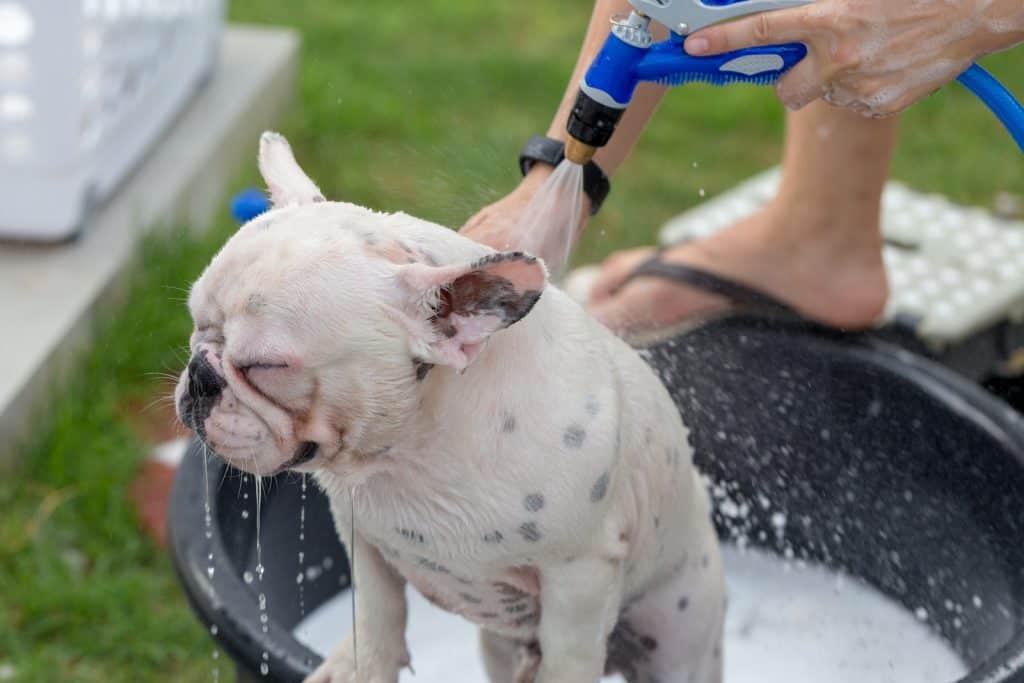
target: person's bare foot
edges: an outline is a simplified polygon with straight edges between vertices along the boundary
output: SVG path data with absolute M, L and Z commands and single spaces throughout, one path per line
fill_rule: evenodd
M 883 311 L 888 294 L 876 216 L 814 216 L 812 209 L 785 207 L 778 202 L 730 228 L 705 239 L 672 247 L 663 253 L 661 259 L 697 267 L 756 289 L 792 306 L 799 314 L 826 325 L 846 329 L 862 329 L 871 326 Z M 596 317 L 618 333 L 630 334 L 670 328 L 692 318 L 729 308 L 727 300 L 659 277 L 638 277 L 619 289 L 623 281 L 637 266 L 652 255 L 653 249 L 635 249 L 612 254 L 604 263 L 592 289 L 588 308 Z

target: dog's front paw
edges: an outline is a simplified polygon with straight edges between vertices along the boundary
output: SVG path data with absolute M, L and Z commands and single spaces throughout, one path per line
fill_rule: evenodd
M 346 638 L 342 645 L 329 655 L 319 667 L 305 679 L 304 683 L 398 683 L 400 669 L 409 665 L 409 656 L 404 644 L 393 648 L 368 647 L 360 641 L 358 662 L 354 654 L 352 638 Z

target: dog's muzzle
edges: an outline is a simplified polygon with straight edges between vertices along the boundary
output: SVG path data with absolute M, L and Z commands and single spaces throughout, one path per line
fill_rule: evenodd
M 205 351 L 193 356 L 187 368 L 188 387 L 179 400 L 178 411 L 183 423 L 197 432 L 201 437 L 205 438 L 203 425 L 220 396 L 226 384 L 225 380 L 219 376 L 207 358 L 207 352 Z
M 303 442 L 297 449 L 295 454 L 291 460 L 281 467 L 282 470 L 301 465 L 310 461 L 318 454 L 319 446 L 314 442 Z

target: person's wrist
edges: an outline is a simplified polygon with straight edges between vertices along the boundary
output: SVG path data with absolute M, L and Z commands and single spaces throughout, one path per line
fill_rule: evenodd
M 982 30 L 975 32 L 974 37 L 972 58 L 976 59 L 989 54 L 1011 48 L 1024 42 L 1024 13 L 1018 0 L 997 0 L 986 6 L 983 11 Z

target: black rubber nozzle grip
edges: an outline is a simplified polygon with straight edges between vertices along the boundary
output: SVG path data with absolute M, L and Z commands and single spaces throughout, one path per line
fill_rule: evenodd
M 625 110 L 621 108 L 612 107 L 599 103 L 581 90 L 578 94 L 567 123 L 567 131 L 570 136 L 582 143 L 595 147 L 602 147 L 609 141 L 620 118 Z

